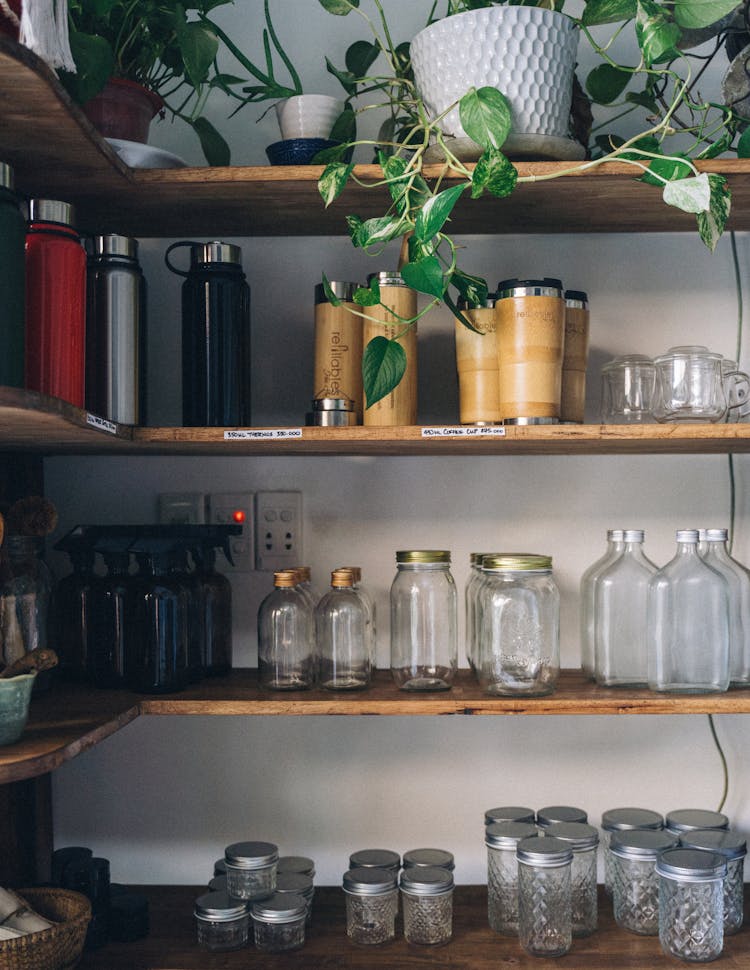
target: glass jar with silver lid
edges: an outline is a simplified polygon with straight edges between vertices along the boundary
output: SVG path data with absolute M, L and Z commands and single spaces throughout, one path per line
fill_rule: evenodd
M 485 826 L 502 822 L 520 822 L 524 823 L 535 824 L 536 820 L 536 814 L 534 810 L 530 808 L 522 806 L 498 806 L 485 811 L 484 820 Z
M 296 873 L 305 875 L 313 879 L 315 875 L 315 865 L 314 860 L 308 857 L 298 856 L 280 856 L 277 862 L 277 875 L 284 873 Z
M 208 950 L 216 952 L 239 949 L 247 945 L 249 932 L 250 910 L 248 901 L 234 898 L 223 892 L 211 892 L 198 897 L 195 903 L 194 915 L 196 920 L 198 944 Z
M 485 843 L 487 850 L 488 920 L 490 926 L 496 933 L 518 936 L 518 865 L 516 857 L 516 851 L 519 841 L 539 835 L 535 824 L 521 821 L 502 821 L 487 825 L 485 831 Z
M 431 848 L 423 848 L 406 851 L 403 856 L 403 869 L 434 867 L 442 868 L 452 872 L 455 868 L 455 863 L 453 854 L 446 850 Z
M 343 888 L 346 900 L 347 936 L 355 943 L 367 945 L 378 945 L 389 941 L 395 938 L 395 921 L 398 909 L 398 895 L 397 876 L 395 871 L 375 868 L 354 868 L 345 873 L 343 879 Z
M 701 809 L 684 809 L 668 812 L 665 817 L 665 829 L 679 836 L 685 832 L 702 829 L 711 830 L 727 830 L 729 826 L 729 819 L 725 814 L 716 811 Z
M 298 949 L 304 945 L 306 916 L 308 911 L 307 902 L 303 897 L 293 894 L 273 894 L 270 898 L 255 901 L 252 905 L 251 914 L 254 926 L 254 939 L 256 950 L 266 953 L 278 953 Z
M 545 806 L 537 811 L 536 824 L 544 829 L 548 828 L 552 824 L 563 822 L 572 823 L 588 823 L 588 816 L 586 811 L 578 807 L 562 805 L 555 805 L 553 806 Z
M 227 884 L 230 895 L 237 898 L 255 900 L 270 897 L 275 892 L 278 851 L 277 846 L 271 843 L 255 841 L 233 843 L 225 849 Z
M 731 935 L 739 931 L 742 925 L 744 916 L 744 862 L 747 851 L 746 839 L 741 834 L 726 830 L 695 830 L 683 833 L 679 838 L 680 845 L 684 847 L 716 852 L 725 858 L 727 866 L 727 875 L 724 881 L 724 935 Z
M 609 849 L 612 859 L 612 882 L 614 917 L 619 927 L 640 935 L 658 935 L 659 885 L 655 869 L 656 863 L 661 853 L 677 846 L 677 836 L 664 830 L 636 830 L 612 832 Z
M 349 869 L 362 868 L 379 868 L 398 873 L 401 867 L 401 858 L 399 854 L 392 850 L 380 849 L 367 849 L 363 850 L 358 850 L 352 853 L 349 858 Z
M 404 937 L 409 943 L 425 945 L 438 945 L 448 943 L 452 936 L 453 900 L 454 879 L 451 872 L 445 869 L 433 867 L 404 869 L 401 874 L 400 885 L 403 904 Z
M 572 932 L 574 937 L 588 936 L 596 931 L 598 919 L 597 874 L 597 852 L 599 841 L 599 834 L 596 828 L 586 823 L 576 822 L 561 822 L 550 825 L 545 831 L 545 837 L 554 837 L 568 844 L 574 852 L 571 867 L 572 920 Z
M 527 838 L 518 843 L 516 854 L 519 865 L 518 871 L 519 889 L 519 939 L 524 949 L 530 954 L 550 957 L 563 955 L 569 951 L 572 943 L 572 913 L 571 868 L 574 850 L 566 843 L 546 835 L 542 838 L 536 837 Z
M 688 848 L 673 848 L 662 853 L 656 864 L 656 871 L 659 878 L 659 940 L 665 953 L 690 962 L 707 962 L 720 957 L 723 947 L 723 885 L 727 869 L 725 858 L 718 853 Z
M 609 850 L 612 833 L 636 830 L 661 830 L 664 826 L 664 818 L 660 813 L 647 809 L 625 807 L 605 811 L 602 815 L 601 825 L 602 833 L 602 843 L 604 854 L 605 889 L 608 894 L 612 894 L 612 860 Z
M 305 899 L 308 907 L 306 921 L 309 926 L 312 918 L 312 909 L 314 894 L 314 885 L 311 877 L 302 873 L 289 872 L 283 873 L 277 872 L 276 883 L 276 894 L 294 894 L 300 896 Z

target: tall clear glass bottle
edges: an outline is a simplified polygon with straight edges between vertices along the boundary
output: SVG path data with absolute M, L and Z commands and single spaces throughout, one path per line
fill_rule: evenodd
M 370 681 L 370 649 L 367 640 L 367 610 L 362 600 L 353 587 L 353 577 L 350 569 L 337 569 L 331 573 L 331 590 L 322 597 L 315 610 L 315 623 L 317 650 L 318 679 L 321 687 L 332 690 L 355 690 L 367 687 Z
M 298 588 L 298 573 L 293 570 L 283 570 L 274 573 L 274 589 L 261 603 L 258 613 L 258 656 L 259 678 L 261 686 L 276 690 L 300 690 L 312 687 L 314 680 L 314 632 L 313 611 L 307 598 Z
M 747 686 L 750 681 L 750 573 L 736 560 L 730 556 L 727 546 L 728 530 L 724 529 L 699 530 L 699 552 L 705 562 L 724 577 L 728 584 L 730 613 L 729 622 L 729 649 L 730 683 L 736 686 Z
M 668 564 L 654 574 L 649 585 L 647 621 L 649 632 L 649 686 L 652 690 L 680 693 L 705 693 L 726 691 L 729 684 L 729 588 L 725 579 L 702 560 L 698 552 L 698 530 L 677 530 L 677 554 Z
M 648 681 L 648 633 L 646 623 L 648 585 L 657 568 L 643 553 L 644 531 L 640 530 L 624 530 L 621 554 L 598 574 L 594 587 L 594 657 L 596 682 L 603 686 L 644 687 Z
M 607 548 L 603 556 L 594 562 L 582 575 L 580 586 L 581 610 L 581 667 L 584 674 L 592 680 L 595 676 L 595 647 L 594 598 L 598 576 L 619 557 L 623 550 L 624 531 L 619 529 L 607 530 Z
M 366 636 L 370 658 L 370 665 L 371 671 L 375 671 L 377 658 L 376 623 L 376 609 L 375 602 L 369 591 L 362 583 L 362 571 L 360 566 L 346 566 L 341 568 L 351 572 L 353 580 L 353 589 L 357 592 L 367 611 L 366 622 Z

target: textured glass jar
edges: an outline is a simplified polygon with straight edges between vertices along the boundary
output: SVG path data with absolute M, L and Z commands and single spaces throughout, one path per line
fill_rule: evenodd
M 431 867 L 402 870 L 400 884 L 403 903 L 404 938 L 410 943 L 424 945 L 440 945 L 450 941 L 452 934 L 453 902 L 453 891 L 454 885 L 452 873 L 446 869 Z
M 225 892 L 212 892 L 200 896 L 195 903 L 194 915 L 196 920 L 198 944 L 210 951 L 225 951 L 238 949 L 246 946 L 248 942 L 250 915 L 248 902 L 231 897 Z
M 665 825 L 666 829 L 679 837 L 684 833 L 696 830 L 727 830 L 729 826 L 729 819 L 724 813 L 703 809 L 683 809 L 668 812 L 665 817 Z
M 730 683 L 736 686 L 747 686 L 750 681 L 750 573 L 736 560 L 731 557 L 727 548 L 728 531 L 724 529 L 699 530 L 699 552 L 705 563 L 718 572 L 725 578 L 729 587 L 729 655 Z
M 312 687 L 314 679 L 314 632 L 313 611 L 309 600 L 298 588 L 298 574 L 291 569 L 274 573 L 274 589 L 261 603 L 258 613 L 258 656 L 259 678 L 261 686 L 276 690 L 300 690 Z
M 343 887 L 346 901 L 347 935 L 355 943 L 366 945 L 378 945 L 389 941 L 395 938 L 395 921 L 398 910 L 398 890 L 396 873 L 384 869 L 372 868 L 354 868 L 345 873 L 343 879 Z
M 537 811 L 536 824 L 543 829 L 547 829 L 550 825 L 563 822 L 570 823 L 587 823 L 588 819 L 587 812 L 580 808 L 572 806 L 559 805 L 557 806 L 545 806 Z
M 517 847 L 519 894 L 519 941 L 529 954 L 548 957 L 563 955 L 569 951 L 572 943 L 572 912 L 571 867 L 574 853 L 568 844 L 545 835 L 543 838 L 533 837 L 522 840 Z
M 656 863 L 656 871 L 659 878 L 659 938 L 664 952 L 679 959 L 692 962 L 708 962 L 719 957 L 723 948 L 723 882 L 726 876 L 726 862 L 720 854 L 693 849 L 677 848 L 665 851 Z
M 456 589 L 450 570 L 450 552 L 437 550 L 397 551 L 397 574 L 392 584 L 390 593 L 391 613 L 391 668 L 394 679 L 399 688 L 407 690 L 441 690 L 450 688 L 457 668 L 457 598 Z
M 446 850 L 431 848 L 423 848 L 406 851 L 403 856 L 403 869 L 437 867 L 442 868 L 452 872 L 455 867 L 455 862 L 453 854 Z
M 485 826 L 502 822 L 520 822 L 534 824 L 536 821 L 536 814 L 534 810 L 530 808 L 522 806 L 499 806 L 485 811 L 484 820 Z
M 292 894 L 274 894 L 270 898 L 254 902 L 251 911 L 254 927 L 254 937 L 255 947 L 260 953 L 279 953 L 299 949 L 304 945 L 307 902 L 303 897 Z
M 277 863 L 277 875 L 291 873 L 302 874 L 308 876 L 313 879 L 315 875 L 315 865 L 314 860 L 308 857 L 296 856 L 280 856 Z
M 611 838 L 615 833 L 637 830 L 661 830 L 665 824 L 662 814 L 646 809 L 626 807 L 606 810 L 602 815 L 601 827 L 602 831 L 602 843 L 604 855 L 605 891 L 611 895 L 612 891 L 612 858 L 609 850 Z
M 727 865 L 727 873 L 724 883 L 724 935 L 732 935 L 741 929 L 744 916 L 744 862 L 747 851 L 746 839 L 737 833 L 724 830 L 698 830 L 684 833 L 680 836 L 680 845 L 687 848 L 692 848 L 715 852 L 723 856 Z
M 678 530 L 677 535 L 677 552 L 674 558 L 653 576 L 649 585 L 647 620 L 650 640 L 649 649 L 649 688 L 659 691 L 692 694 L 727 691 L 729 681 L 729 589 L 725 579 L 704 562 L 698 554 L 698 530 Z
M 549 826 L 545 831 L 545 837 L 552 837 L 568 844 L 573 851 L 573 858 L 571 866 L 571 878 L 572 932 L 574 937 L 582 937 L 590 935 L 596 931 L 598 919 L 597 878 L 597 852 L 599 841 L 599 834 L 596 828 L 585 823 L 573 823 L 561 822 Z
M 658 879 L 655 872 L 655 865 L 660 853 L 677 845 L 676 836 L 662 830 L 639 830 L 612 832 L 610 844 L 613 902 L 615 920 L 622 928 L 641 935 L 656 935 L 658 931 Z
M 317 649 L 318 679 L 321 687 L 331 690 L 356 690 L 366 688 L 370 682 L 371 649 L 367 639 L 368 633 L 368 622 L 367 609 L 359 594 L 353 589 L 354 582 L 352 574 L 348 569 L 337 569 L 331 573 L 331 590 L 321 598 L 315 609 L 315 624 Z
M 619 529 L 607 530 L 607 547 L 603 556 L 594 562 L 583 574 L 580 584 L 581 616 L 581 665 L 583 673 L 592 680 L 595 675 L 595 637 L 594 612 L 596 585 L 600 574 L 621 555 L 623 547 L 624 531 Z
M 236 898 L 255 900 L 267 898 L 273 895 L 275 891 L 278 849 L 273 843 L 250 841 L 231 844 L 225 850 L 226 873 L 229 893 Z
M 506 821 L 488 824 L 485 831 L 485 843 L 487 847 L 488 921 L 491 928 L 496 932 L 516 936 L 518 932 L 518 863 L 516 857 L 517 846 L 520 841 L 538 835 L 536 826 L 527 822 Z
M 401 867 L 401 858 L 399 854 L 391 850 L 381 849 L 367 849 L 355 851 L 351 854 L 349 860 L 349 869 L 362 868 L 375 868 L 384 869 L 390 872 L 398 873 Z
M 292 872 L 280 873 L 277 868 L 276 883 L 276 893 L 283 895 L 293 894 L 302 897 L 307 905 L 306 923 L 311 924 L 314 893 L 314 886 L 312 877 L 305 874 Z
M 559 673 L 559 592 L 552 577 L 552 561 L 550 557 L 527 554 L 502 554 L 484 557 L 482 569 L 485 579 L 480 588 L 477 615 L 479 622 L 479 652 L 477 672 L 480 685 L 488 694 L 540 696 L 553 692 Z

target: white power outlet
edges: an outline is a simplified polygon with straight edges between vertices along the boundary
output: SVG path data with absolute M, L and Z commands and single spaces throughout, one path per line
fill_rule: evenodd
M 303 564 L 302 540 L 303 536 L 302 519 L 302 492 L 273 491 L 256 493 L 256 569 L 264 571 L 274 571 Z
M 233 564 L 229 563 L 222 554 L 217 560 L 217 567 L 222 573 L 229 574 L 253 571 L 255 554 L 254 541 L 254 493 L 212 493 L 209 497 L 209 522 L 227 525 L 243 525 L 242 534 L 230 536 L 229 543 Z
M 202 493 L 180 493 L 172 492 L 159 494 L 158 498 L 159 508 L 159 523 L 176 525 L 189 524 L 206 524 L 206 496 Z

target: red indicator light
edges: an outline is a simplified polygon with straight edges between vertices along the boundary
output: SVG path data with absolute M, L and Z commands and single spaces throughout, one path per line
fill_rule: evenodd
M 233 511 L 232 518 L 235 523 L 242 524 L 246 521 L 246 515 L 244 510 L 238 509 Z

